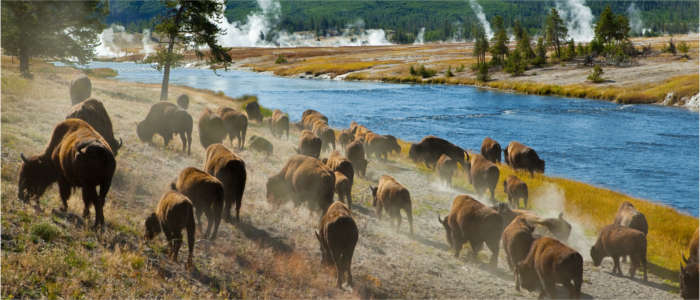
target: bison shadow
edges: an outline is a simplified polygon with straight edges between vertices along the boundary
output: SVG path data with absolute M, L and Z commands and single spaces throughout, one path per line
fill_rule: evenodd
M 447 244 L 428 239 L 420 235 L 416 234 L 415 233 L 412 237 L 410 234 L 406 233 L 406 237 L 407 236 L 420 243 L 430 247 L 445 251 L 450 251 L 450 249 L 447 245 Z
M 622 275 L 608 271 L 604 271 L 609 275 L 630 280 L 636 283 L 657 289 L 669 292 L 678 293 L 680 292 L 679 287 L 673 286 L 669 284 L 663 282 L 645 281 L 643 280 L 642 269 L 641 267 L 638 268 L 636 276 L 633 278 L 628 277 L 627 269 L 623 267 L 624 270 Z M 674 282 L 678 282 L 678 273 L 667 269 L 647 261 L 648 273 L 656 275 L 662 280 L 668 280 Z M 626 265 L 628 264 L 621 263 L 621 265 Z
M 260 242 L 260 247 L 271 248 L 277 252 L 290 253 L 293 251 L 293 248 L 284 242 L 282 238 L 274 237 L 266 231 L 262 229 L 257 228 L 251 224 L 246 222 L 241 222 L 237 224 L 237 228 L 242 232 L 245 237 L 251 240 Z

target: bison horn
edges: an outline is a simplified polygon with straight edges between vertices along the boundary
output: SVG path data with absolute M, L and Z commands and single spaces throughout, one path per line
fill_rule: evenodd
M 119 145 L 120 149 L 123 144 L 123 141 L 121 137 L 120 136 Z
M 686 258 L 683 252 L 684 251 L 681 251 L 681 255 L 683 263 L 687 265 L 688 263 L 688 258 Z
M 23 162 L 27 163 L 28 161 L 28 160 L 24 155 L 23 153 L 20 153 L 20 156 L 23 161 Z

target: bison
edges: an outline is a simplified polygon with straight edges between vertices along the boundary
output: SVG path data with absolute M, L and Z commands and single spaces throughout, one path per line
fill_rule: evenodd
M 73 106 L 87 99 L 91 96 L 91 89 L 92 87 L 90 79 L 86 76 L 83 75 L 78 77 L 70 82 L 70 97 Z
M 518 290 L 523 287 L 530 291 L 534 291 L 539 287 L 541 291 L 540 298 L 547 296 L 554 298 L 556 283 L 562 283 L 569 291 L 569 298 L 580 298 L 581 290 L 581 285 L 583 281 L 583 257 L 576 251 L 556 240 L 548 237 L 542 237 L 533 242 L 525 259 L 518 263 L 516 269 L 516 289 Z
M 204 171 L 218 179 L 223 185 L 224 190 L 223 198 L 224 202 L 223 219 L 231 222 L 232 219 L 230 210 L 235 202 L 236 220 L 240 220 L 239 215 L 246 183 L 247 173 L 244 160 L 221 144 L 212 144 L 207 148 L 204 166 Z
M 445 229 L 447 242 L 454 251 L 454 256 L 458 258 L 463 244 L 469 242 L 472 249 L 472 258 L 477 261 L 477 255 L 485 242 L 491 252 L 490 265 L 495 267 L 497 263 L 498 258 L 500 238 L 503 230 L 503 224 L 502 217 L 494 210 L 484 205 L 468 195 L 460 195 L 454 198 L 449 215 L 442 220 L 438 214 L 438 219 Z
M 689 250 L 690 252 L 688 260 L 695 261 L 697 262 L 700 261 L 698 258 L 699 252 L 698 254 L 699 239 L 700 235 L 698 229 L 696 229 L 691 240 L 689 244 Z
M 42 196 L 47 188 L 54 182 L 58 183 L 60 196 L 63 204 L 62 210 L 67 211 L 67 201 L 71 194 L 73 188 L 81 188 L 84 205 L 83 217 L 88 219 L 91 205 L 95 208 L 96 217 L 94 227 L 104 226 L 103 208 L 116 166 L 114 155 L 109 145 L 99 133 L 85 121 L 79 119 L 71 118 L 60 123 L 54 128 L 51 139 L 43 153 L 27 158 L 23 154 L 19 154 L 23 162 L 19 171 L 18 194 L 19 199 L 26 202 L 33 198 L 37 199 Z M 101 187 L 98 195 L 97 186 Z
M 309 207 L 325 212 L 333 201 L 335 182 L 335 174 L 319 160 L 310 156 L 302 155 L 293 155 L 287 162 L 280 172 L 274 175 L 269 177 L 266 186 L 267 198 L 269 202 L 276 203 L 286 200 L 285 198 L 291 197 L 296 204 L 306 202 Z
M 470 158 L 469 164 L 466 167 L 467 174 L 469 175 L 469 180 L 478 195 L 483 195 L 486 189 L 490 190 L 491 195 L 490 199 L 495 201 L 495 190 L 498 183 L 500 172 L 497 166 L 479 154 L 473 154 Z
M 186 94 L 181 94 L 177 99 L 176 101 L 178 106 L 182 109 L 185 110 L 187 110 L 189 106 L 189 96 Z
M 338 200 L 345 202 L 349 208 L 351 207 L 352 199 L 351 193 L 352 187 L 351 181 L 349 179 L 346 175 L 339 171 L 334 171 L 335 178 L 335 182 L 334 186 L 335 192 L 338 196 Z
M 273 153 L 273 145 L 266 139 L 262 137 L 255 135 L 254 135 L 250 137 L 249 144 L 249 148 L 257 152 L 263 153 L 269 156 Z
M 322 145 L 322 140 L 318 137 L 312 132 L 308 130 L 304 130 L 301 132 L 299 146 L 296 153 L 310 156 L 316 158 L 318 158 L 320 154 Z
M 328 122 L 328 118 L 324 115 L 317 111 L 312 109 L 308 109 L 302 113 L 301 124 L 303 129 L 305 129 L 312 130 L 314 124 L 317 120 L 321 120 L 327 123 Z
M 493 163 L 501 163 L 501 147 L 499 143 L 487 136 L 483 141 L 481 147 L 481 153 L 485 158 Z
M 369 186 L 373 196 L 372 205 L 375 207 L 377 216 L 381 219 L 382 211 L 385 211 L 389 216 L 389 217 L 397 220 L 397 230 L 398 232 L 401 224 L 401 210 L 403 210 L 407 217 L 410 227 L 410 232 L 413 236 L 413 229 L 412 206 L 410 194 L 408 190 L 394 178 L 388 175 L 384 175 L 380 177 L 377 187 Z
M 75 118 L 83 120 L 89 124 L 107 141 L 111 148 L 115 157 L 123 144 L 121 138 L 118 143 L 114 136 L 112 124 L 111 120 L 102 102 L 95 99 L 90 99 L 74 105 L 71 109 L 71 111 L 66 118 Z
M 260 106 L 257 101 L 253 101 L 248 103 L 245 105 L 245 110 L 249 119 L 252 121 L 257 121 L 255 122 L 261 123 L 263 118 L 261 111 Z
M 520 143 L 512 140 L 507 147 L 503 150 L 505 162 L 514 169 L 524 169 L 530 172 L 531 177 L 534 172 L 544 173 L 545 167 L 545 161 L 540 159 L 535 150 Z
M 439 176 L 448 186 L 451 185 L 452 179 L 453 174 L 457 168 L 457 162 L 445 154 L 442 154 L 438 160 L 436 164 L 436 170 Z
M 183 153 L 186 149 L 189 156 L 191 152 L 193 118 L 185 111 L 180 109 L 173 103 L 161 101 L 151 106 L 148 114 L 144 120 L 138 123 L 137 132 L 140 140 L 144 142 L 151 142 L 154 134 L 158 134 L 162 136 L 164 140 L 164 147 L 167 147 L 174 134 L 178 134 L 182 140 Z
M 171 183 L 171 188 L 181 193 L 186 196 L 192 201 L 196 211 L 196 217 L 200 232 L 202 228 L 201 215 L 205 213 L 208 223 L 205 238 L 215 239 L 221 219 L 224 202 L 224 188 L 222 182 L 216 178 L 199 169 L 193 167 L 189 167 L 182 170 L 176 180 Z M 210 234 L 213 226 L 213 233 Z
M 238 148 L 243 149 L 245 142 L 246 135 L 248 124 L 248 119 L 244 113 L 236 111 L 235 109 L 228 107 L 220 107 L 216 113 L 221 120 L 222 120 L 224 129 L 228 137 L 232 147 L 233 147 L 233 140 L 235 137 L 238 141 Z M 200 133 L 201 136 L 201 130 Z
M 272 116 L 270 120 L 270 130 L 273 136 L 280 137 L 284 134 L 286 134 L 286 137 L 289 138 L 290 123 L 289 116 L 284 114 L 281 110 L 277 109 L 273 111 Z
M 634 278 L 638 264 L 642 263 L 644 274 L 644 280 L 647 281 L 647 261 L 646 257 L 647 251 L 647 242 L 646 235 L 642 232 L 635 229 L 614 224 L 603 227 L 594 246 L 590 250 L 590 255 L 593 260 L 595 266 L 599 266 L 604 258 L 610 256 L 614 262 L 612 272 L 622 274 L 620 266 L 619 258 L 629 255 L 631 259 L 629 274 L 630 277 Z
M 699 283 L 698 250 L 698 240 L 699 234 L 697 228 L 693 235 L 693 237 L 689 244 L 690 253 L 688 259 L 682 253 L 682 261 L 680 265 L 680 271 L 679 275 L 680 289 L 681 296 L 685 299 L 698 299 L 699 293 Z
M 541 225 L 547 228 L 552 235 L 557 239 L 563 242 L 567 242 L 571 232 L 572 228 L 571 224 L 563 218 L 563 212 L 560 212 L 557 218 L 549 218 L 541 219 L 539 218 L 533 221 L 536 225 Z
M 370 132 L 365 135 L 365 148 L 369 157 L 373 155 L 377 158 L 385 160 L 387 159 L 389 153 L 398 153 L 402 150 L 397 141 L 393 136 L 381 135 L 371 132 Z
M 614 224 L 639 230 L 646 235 L 648 232 L 648 225 L 645 216 L 634 207 L 634 205 L 627 201 L 624 201 L 619 208 L 615 216 Z
M 224 121 L 214 112 L 208 108 L 205 108 L 202 112 L 199 118 L 198 123 L 200 142 L 203 148 L 206 149 L 209 145 L 222 142 L 228 134 L 224 125 Z
M 364 177 L 366 173 L 366 169 L 368 162 L 365 157 L 364 145 L 361 141 L 357 140 L 352 142 L 347 146 L 345 150 L 347 158 L 350 160 L 353 166 L 355 173 L 363 177 Z
M 337 139 L 343 149 L 354 140 L 354 137 L 351 130 L 349 129 L 344 129 L 340 131 L 340 132 Z
M 193 205 L 189 198 L 182 194 L 175 191 L 167 191 L 161 198 L 158 203 L 156 210 L 147 217 L 145 221 L 145 239 L 150 240 L 163 231 L 170 245 L 170 258 L 176 262 L 179 250 L 182 244 L 182 230 L 186 228 L 189 252 L 187 262 L 188 269 L 193 267 L 193 252 L 195 245 L 195 223 L 194 218 Z
M 465 160 L 465 155 L 469 159 L 468 153 L 461 148 L 443 139 L 433 136 L 426 136 L 418 143 L 412 144 L 409 150 L 409 158 L 416 163 L 424 162 L 429 168 L 434 168 L 439 158 L 443 153 L 449 156 L 464 167 L 466 167 Z
M 520 200 L 522 199 L 524 203 L 524 208 L 527 208 L 528 200 L 528 191 L 527 184 L 514 175 L 510 175 L 507 179 L 503 181 L 503 187 L 508 199 L 508 201 L 511 207 L 520 208 Z
M 335 150 L 336 143 L 335 142 L 335 134 L 333 129 L 329 127 L 325 121 L 321 120 L 316 120 L 313 125 L 312 132 L 321 139 L 322 143 L 322 151 L 330 149 L 330 145 Z
M 337 287 L 341 288 L 345 271 L 348 275 L 347 284 L 352 286 L 351 263 L 355 247 L 357 243 L 359 235 L 357 226 L 349 209 L 343 203 L 335 201 L 328 209 L 323 216 L 319 225 L 319 229 L 314 232 L 319 242 L 322 258 L 322 264 L 329 265 L 333 263 L 335 266 L 337 274 Z
M 534 226 L 528 222 L 527 218 L 522 216 L 518 216 L 507 226 L 505 228 L 502 235 L 502 243 L 506 254 L 508 265 L 511 270 L 515 270 L 517 263 L 526 258 L 532 243 L 535 239 L 533 235 L 534 230 Z

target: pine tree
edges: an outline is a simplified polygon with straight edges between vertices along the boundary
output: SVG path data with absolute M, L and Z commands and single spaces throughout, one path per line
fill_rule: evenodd
M 104 28 L 103 19 L 107 14 L 108 8 L 106 2 L 94 1 L 69 1 L 65 2 L 37 1 L 1 1 L 2 19 L 2 47 L 6 54 L 18 56 L 20 64 L 20 72 L 26 76 L 30 75 L 29 66 L 31 57 L 48 57 L 66 62 L 75 59 L 80 64 L 85 64 L 95 57 L 94 49 L 99 43 L 98 36 Z
M 517 42 L 516 49 L 520 51 L 521 55 L 526 59 L 531 59 L 535 57 L 535 54 L 531 47 L 531 41 L 529 35 L 527 31 L 521 30 L 517 30 L 517 28 L 514 24 L 513 31 L 517 38 Z
M 566 41 L 568 33 L 567 29 L 559 15 L 556 8 L 552 8 L 548 16 L 546 21 L 545 36 L 547 42 L 549 46 L 554 46 L 557 57 L 561 58 L 561 44 Z
M 508 37 L 505 28 L 503 24 L 503 20 L 501 16 L 496 15 L 493 20 L 492 24 L 493 24 L 496 31 L 492 40 L 493 44 L 489 49 L 492 55 L 492 59 L 494 63 L 498 65 L 503 64 L 505 57 L 508 53 Z
M 473 55 L 477 57 L 477 65 L 486 64 L 486 53 L 489 48 L 489 44 L 484 31 L 481 26 L 477 26 L 474 33 L 475 41 L 473 51 Z
M 535 58 L 532 62 L 533 65 L 537 66 L 541 66 L 545 64 L 546 62 L 546 49 L 543 37 L 539 37 L 537 42 L 536 49 L 536 54 Z

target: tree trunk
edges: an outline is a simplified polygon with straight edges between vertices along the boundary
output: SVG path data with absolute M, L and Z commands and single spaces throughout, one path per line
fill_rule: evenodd
M 19 51 L 19 58 L 20 66 L 19 64 L 20 73 L 24 76 L 28 76 L 30 75 L 29 68 L 29 58 L 30 60 L 29 54 L 26 48 L 22 47 L 21 47 Z
M 166 63 L 164 67 L 164 71 L 162 83 L 160 100 L 163 101 L 167 101 L 168 97 L 168 89 L 170 73 L 170 63 L 171 65 L 170 56 L 171 58 L 174 42 L 174 38 L 173 40 L 172 36 L 169 42 Z

